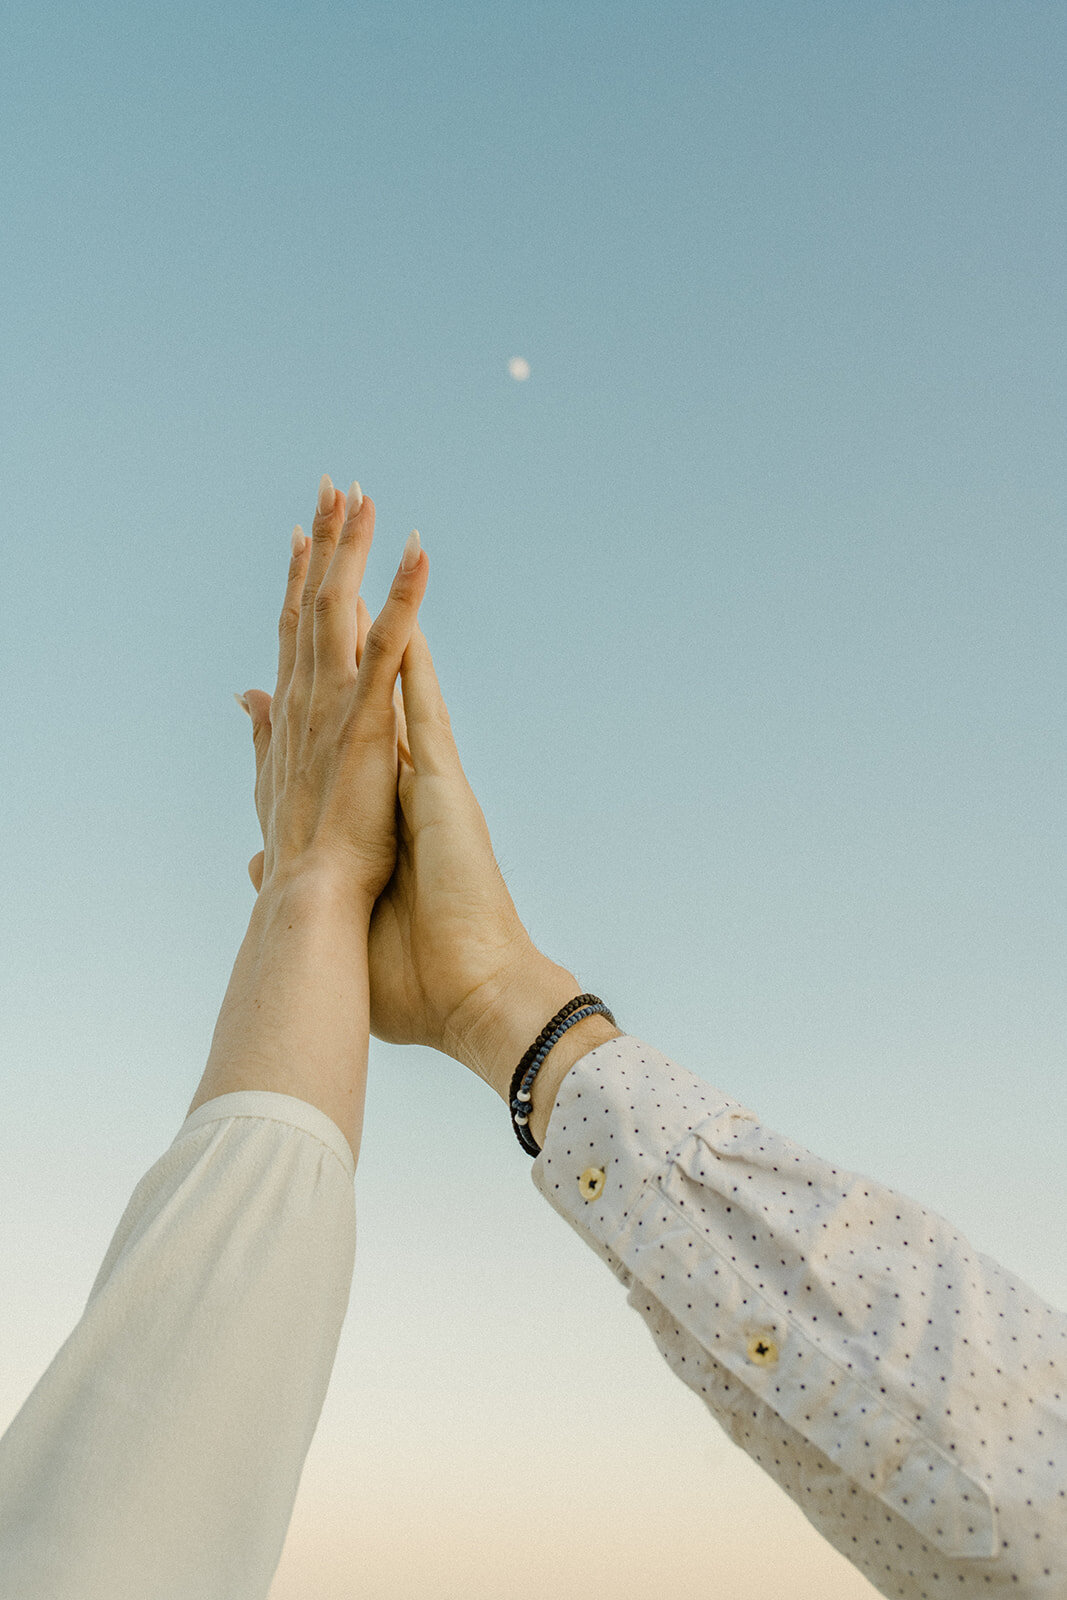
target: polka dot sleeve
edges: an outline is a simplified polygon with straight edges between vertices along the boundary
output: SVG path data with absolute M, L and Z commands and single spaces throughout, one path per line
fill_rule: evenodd
M 874 1180 L 842 1170 L 761 1125 L 756 1115 L 640 1040 L 626 1034 L 592 1050 L 565 1077 L 533 1175 L 534 1186 L 619 1277 L 666 1361 L 730 1435 L 789 1494 L 812 1524 L 883 1594 L 898 1600 L 938 1600 L 951 1596 L 1067 1597 L 1067 1318 L 989 1257 L 976 1252 L 947 1221 Z

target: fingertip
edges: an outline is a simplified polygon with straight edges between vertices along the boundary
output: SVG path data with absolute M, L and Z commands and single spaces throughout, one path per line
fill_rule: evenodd
M 417 528 L 409 534 L 404 547 L 398 576 L 402 578 L 411 578 L 419 566 L 422 554 L 421 540 Z

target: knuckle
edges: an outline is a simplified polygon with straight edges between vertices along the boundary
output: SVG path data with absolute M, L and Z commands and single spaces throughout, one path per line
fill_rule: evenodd
M 382 658 L 386 652 L 387 644 L 379 621 L 374 621 L 367 634 L 363 649 L 364 655 L 376 660 Z
M 364 655 L 370 655 L 372 661 L 381 662 L 391 658 L 397 653 L 399 647 L 398 632 L 395 622 L 391 625 L 388 621 L 380 617 L 371 625 L 364 647 Z
M 330 585 L 324 584 L 319 587 L 313 598 L 313 608 L 316 616 L 320 616 L 330 614 L 336 609 L 339 599 L 338 591 Z
M 288 601 L 281 611 L 279 622 L 279 634 L 283 639 L 297 630 L 302 610 L 298 604 Z

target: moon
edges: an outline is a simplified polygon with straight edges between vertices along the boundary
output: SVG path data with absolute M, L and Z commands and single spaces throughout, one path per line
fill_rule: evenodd
M 521 357 L 515 356 L 508 361 L 508 370 L 513 379 L 517 381 L 524 381 L 529 378 L 531 369 L 528 361 Z

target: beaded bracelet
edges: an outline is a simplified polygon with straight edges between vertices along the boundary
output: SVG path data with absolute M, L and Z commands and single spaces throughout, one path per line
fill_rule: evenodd
M 509 1098 L 516 1134 L 521 1145 L 531 1156 L 536 1157 L 542 1151 L 528 1130 L 529 1115 L 531 1108 L 531 1086 L 545 1059 L 554 1045 L 568 1029 L 588 1015 L 603 1014 L 613 1026 L 617 1026 L 614 1016 L 603 1002 L 595 995 L 583 994 L 570 1002 L 549 1022 L 519 1063 L 511 1081 Z

